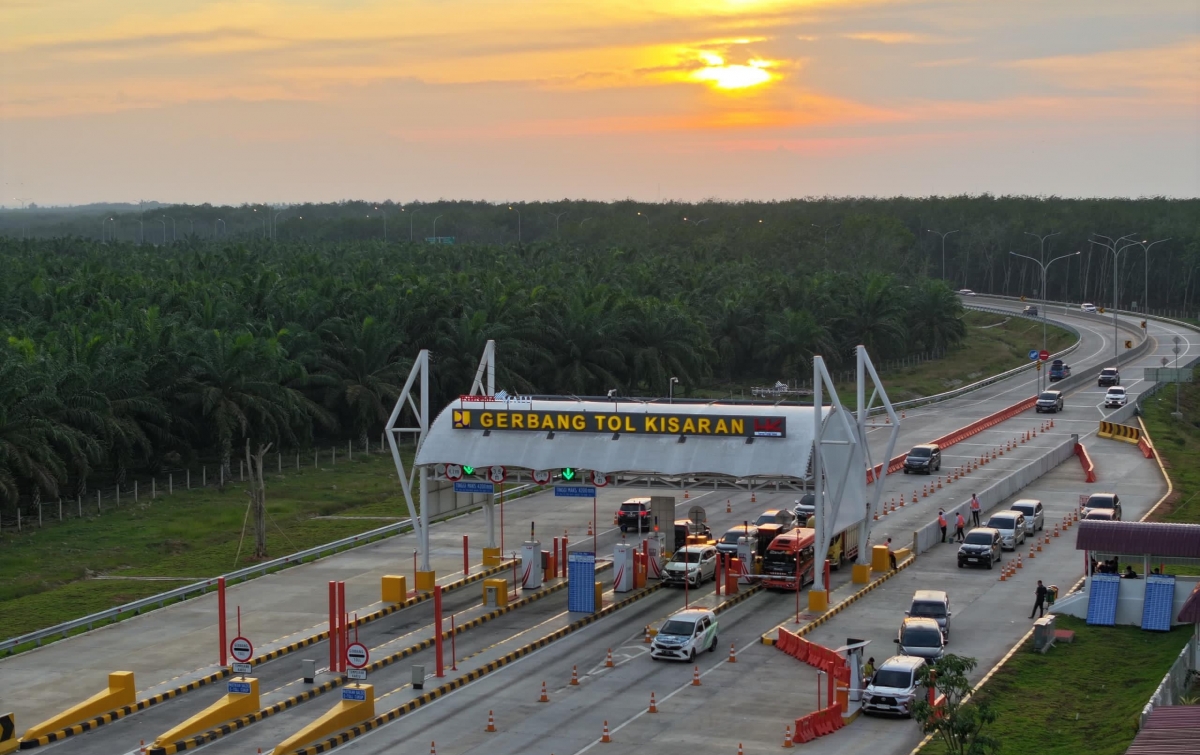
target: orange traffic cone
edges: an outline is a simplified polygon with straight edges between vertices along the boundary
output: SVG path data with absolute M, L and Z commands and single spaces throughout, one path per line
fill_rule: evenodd
M 915 503 L 914 504 L 918 502 L 918 492 L 915 488 L 913 494 L 912 499 L 912 503 Z
M 928 498 L 928 484 L 925 485 L 923 485 L 922 493 L 922 497 Z
M 545 703 L 550 701 L 548 695 L 545 681 L 542 681 L 541 694 L 538 702 Z
M 735 645 L 731 642 L 728 663 L 735 663 L 737 662 Z
M 756 493 L 752 491 L 752 495 L 751 500 L 752 503 L 756 502 Z
M 1007 566 L 1003 566 L 1001 570 L 999 581 L 1003 582 L 1007 580 L 1008 571 Z
M 698 668 L 698 664 L 694 668 L 694 674 L 692 684 L 692 686 L 701 686 L 701 682 L 699 673 Z
M 569 681 L 570 686 L 579 686 L 579 683 L 577 673 L 577 666 L 573 665 L 572 672 L 572 676 L 570 682 Z
M 606 662 L 605 663 L 605 667 L 610 668 L 614 667 L 611 648 L 609 648 L 607 652 Z
M 593 536 L 593 528 L 591 520 L 590 522 L 589 520 L 587 534 L 589 536 Z
M 1054 538 L 1060 537 L 1060 530 L 1058 522 L 1057 524 L 1056 522 L 1053 534 Z
M 726 513 L 732 513 L 731 500 L 727 498 L 727 508 Z
M 738 755 L 744 755 L 743 751 L 743 747 L 741 742 L 739 742 L 738 751 Z
M 1016 568 L 1019 569 L 1023 568 L 1023 564 L 1019 553 L 1017 556 L 1017 564 Z
M 684 497 L 685 499 L 689 499 L 690 497 L 690 490 L 685 489 L 685 493 Z
M 785 731 L 785 738 L 782 747 L 785 748 L 793 748 L 794 746 L 790 725 L 791 724 L 787 724 Z
M 603 743 L 611 743 L 611 738 L 609 733 L 609 729 L 607 720 L 605 720 L 604 724 L 602 737 L 600 741 Z
M 644 632 L 644 644 L 651 644 L 652 640 L 650 629 L 649 625 L 646 625 Z
M 652 690 L 650 700 L 650 704 L 647 712 L 652 714 L 659 712 L 656 705 L 655 694 Z
M 936 484 L 937 489 L 941 489 L 943 487 L 942 483 L 942 479 L 940 475 L 937 481 L 937 486 Z
M 485 732 L 495 732 L 496 730 L 494 722 L 493 711 L 489 710 L 488 721 L 486 729 L 485 727 Z
M 436 755 L 436 744 L 435 742 L 431 742 L 431 744 L 430 755 Z

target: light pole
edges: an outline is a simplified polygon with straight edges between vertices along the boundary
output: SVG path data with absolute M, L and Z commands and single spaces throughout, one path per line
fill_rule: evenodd
M 556 238 L 560 238 L 559 229 L 559 223 L 560 219 L 568 213 L 563 211 L 562 213 L 546 213 L 550 216 L 554 217 L 556 222 Z
M 189 218 L 190 219 L 187 219 L 189 223 L 189 236 L 194 235 L 194 224 L 193 220 Z
M 176 229 L 177 228 L 175 219 L 164 215 L 163 217 L 172 220 L 172 244 L 177 240 L 177 236 Z M 165 223 L 164 225 L 164 245 L 165 243 Z
M 277 240 L 277 221 L 279 216 L 286 212 L 287 208 L 283 208 L 274 213 L 273 214 L 272 219 L 271 236 L 273 240 Z
M 1172 240 L 1169 238 L 1147 243 L 1147 240 L 1135 243 L 1142 248 L 1145 256 L 1145 261 L 1143 309 L 1144 313 L 1148 312 L 1148 267 L 1149 251 L 1154 245 Z
M 1054 258 L 1049 261 L 1044 263 L 1040 260 L 1010 251 L 1010 255 L 1026 259 L 1032 261 L 1040 267 L 1042 272 L 1042 285 L 1041 287 L 1043 304 L 1040 313 L 1043 325 L 1043 342 L 1042 349 L 1044 352 L 1047 348 L 1047 324 L 1048 296 L 1046 292 L 1047 280 L 1047 271 L 1050 265 L 1059 260 L 1077 256 L 1082 253 L 1078 251 Z
M 438 219 L 440 219 L 444 215 L 439 215 L 434 218 L 433 225 L 433 231 L 434 243 L 436 243 L 437 235 L 436 227 Z
M 413 240 L 413 219 L 417 212 L 408 213 L 410 220 L 410 233 L 409 238 L 410 244 Z M 400 210 L 401 214 L 406 212 L 406 208 L 401 208 Z
M 579 228 L 582 229 L 584 224 L 593 218 L 589 217 L 588 217 L 581 220 Z
M 1044 260 L 1044 244 L 1045 240 L 1055 235 L 1059 235 L 1060 232 L 1053 232 L 1040 237 L 1036 234 L 1029 232 L 1022 232 L 1026 235 L 1029 235 L 1035 238 L 1039 239 L 1039 259 Z M 1048 300 L 1048 295 L 1045 293 L 1043 288 L 1042 300 Z
M 221 235 L 226 235 L 226 225 L 224 220 L 219 218 L 214 222 L 214 237 L 217 233 L 217 226 L 219 223 L 221 231 Z
M 383 232 L 384 230 L 383 238 L 385 245 L 387 242 L 387 225 L 386 210 L 380 210 L 379 206 L 375 206 L 374 209 L 381 212 L 382 217 L 383 221 Z
M 643 217 L 646 221 L 648 229 L 649 228 L 650 222 L 649 216 L 645 214 L 638 210 L 637 215 Z
M 518 218 L 518 242 L 519 246 L 522 242 L 521 225 L 521 214 L 519 210 L 510 205 L 508 208 L 511 211 L 516 211 Z
M 165 219 L 160 219 L 159 223 L 160 222 L 162 226 L 162 243 L 165 247 L 166 241 L 166 232 Z
M 263 236 L 266 237 L 267 235 L 267 228 L 265 222 L 266 218 L 263 216 L 259 216 L 262 223 Z M 253 208 L 253 212 L 257 214 L 257 208 Z
M 947 236 L 960 231 L 957 229 L 944 233 L 931 229 L 927 229 L 927 231 L 941 236 L 942 268 L 942 278 L 944 282 L 946 279 L 945 256 L 945 241 Z
M 1118 277 L 1119 255 L 1126 249 L 1132 246 L 1138 245 L 1136 241 L 1120 246 L 1121 242 L 1136 237 L 1137 233 L 1131 233 L 1116 239 L 1093 233 L 1096 237 L 1106 241 L 1089 240 L 1091 244 L 1097 245 L 1113 254 L 1113 304 L 1114 350 L 1114 358 L 1119 360 L 1118 325 L 1117 311 L 1119 300 Z
M 703 223 L 709 221 L 709 218 L 702 219 L 697 221 L 684 217 L 683 220 L 686 223 L 690 223 L 697 227 Z
M 673 404 L 673 391 L 674 385 L 678 383 L 679 379 L 676 377 L 671 377 L 669 380 L 669 403 Z

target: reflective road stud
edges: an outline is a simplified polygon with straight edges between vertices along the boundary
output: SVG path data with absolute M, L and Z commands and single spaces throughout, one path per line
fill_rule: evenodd
M 694 668 L 694 674 L 692 684 L 692 686 L 701 686 L 700 676 L 698 669 L 698 664 Z
M 496 732 L 496 729 L 494 723 L 493 711 L 489 709 L 488 722 L 485 732 Z

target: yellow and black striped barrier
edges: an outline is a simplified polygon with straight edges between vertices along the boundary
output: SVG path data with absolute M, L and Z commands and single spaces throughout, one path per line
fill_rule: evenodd
M 1119 424 L 1102 420 L 1099 424 L 1098 437 L 1118 440 L 1137 445 L 1141 436 L 1140 429 L 1137 427 Z
M 230 668 L 226 667 L 206 676 L 171 689 L 137 701 L 133 704 L 120 707 L 84 721 L 35 738 L 21 740 L 20 749 L 30 749 L 56 742 L 87 732 L 153 706 L 229 677 L 232 673 Z M 257 666 L 327 639 L 328 629 L 251 659 L 250 664 Z M 432 593 L 421 593 L 401 603 L 390 605 L 357 619 L 351 626 L 359 626 L 428 600 L 432 599 Z M 476 582 L 492 575 L 512 568 L 512 561 L 507 561 L 501 565 L 488 568 L 470 576 L 450 583 L 443 588 L 448 591 Z

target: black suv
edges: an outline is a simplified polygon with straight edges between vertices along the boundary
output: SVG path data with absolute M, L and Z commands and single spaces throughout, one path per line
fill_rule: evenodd
M 905 459 L 903 470 L 905 474 L 921 472 L 928 475 L 940 470 L 941 462 L 941 448 L 935 444 L 922 444 L 913 447 Z
M 1120 385 L 1120 377 L 1117 368 L 1113 367 L 1108 367 L 1101 370 L 1098 377 L 1098 386 L 1101 387 Z
M 998 530 L 989 527 L 973 528 L 967 535 L 957 554 L 957 567 L 962 568 L 969 564 L 984 566 L 989 569 L 993 569 L 993 564 L 1000 561 L 1002 557 L 1001 536 Z
M 635 498 L 622 503 L 617 514 L 617 523 L 623 533 L 631 529 L 638 532 L 651 530 L 651 515 L 649 498 Z

